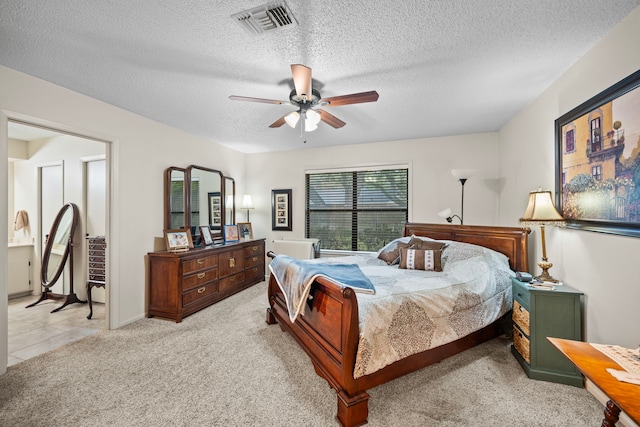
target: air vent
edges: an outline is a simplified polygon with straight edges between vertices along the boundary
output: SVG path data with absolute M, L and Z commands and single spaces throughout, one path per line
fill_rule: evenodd
M 231 17 L 239 23 L 252 34 L 260 34 L 266 31 L 274 30 L 286 26 L 293 24 L 299 24 L 284 1 L 274 2 L 232 15 Z

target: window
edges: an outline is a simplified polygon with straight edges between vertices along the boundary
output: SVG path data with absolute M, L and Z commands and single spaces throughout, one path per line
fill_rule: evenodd
M 575 151 L 575 130 L 573 129 L 569 129 L 565 134 L 565 152 L 569 153 Z
M 597 166 L 592 166 L 592 176 L 595 180 L 600 181 L 602 178 L 602 166 L 600 165 L 595 165 Z
M 386 243 L 402 235 L 403 226 L 408 219 L 408 168 L 399 169 L 346 171 L 322 173 L 310 173 L 306 175 L 306 237 L 322 239 L 322 247 L 328 249 L 358 251 L 377 251 Z
M 591 152 L 594 153 L 599 151 L 602 149 L 601 140 L 601 120 L 599 116 L 591 120 Z

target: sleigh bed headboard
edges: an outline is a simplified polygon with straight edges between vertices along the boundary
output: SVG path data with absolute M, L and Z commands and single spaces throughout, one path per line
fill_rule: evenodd
M 438 240 L 450 240 L 468 243 L 486 247 L 501 253 L 508 257 L 511 269 L 515 271 L 528 271 L 528 236 L 530 229 L 526 228 L 491 226 L 477 226 L 441 224 L 405 223 L 403 236 L 415 235 L 427 237 Z

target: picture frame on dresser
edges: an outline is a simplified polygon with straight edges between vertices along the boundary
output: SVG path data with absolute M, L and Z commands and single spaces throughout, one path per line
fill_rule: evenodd
M 272 230 L 292 231 L 292 209 L 291 205 L 292 189 L 274 189 L 272 192 Z
M 557 119 L 555 123 L 556 155 L 556 203 L 569 228 L 636 237 L 640 237 L 640 118 L 640 69 Z
M 238 225 L 239 229 L 239 233 L 241 240 L 252 240 L 253 238 L 252 224 L 249 222 L 239 222 Z
M 236 224 L 226 224 L 223 228 L 224 234 L 223 232 L 225 244 L 226 243 L 236 242 L 240 241 L 240 237 L 238 225 Z
M 187 251 L 193 248 L 193 243 L 192 239 L 191 234 L 187 229 L 175 229 L 171 230 L 165 230 L 165 239 L 167 251 L 172 252 L 178 252 Z
M 200 234 L 202 238 L 202 243 L 206 246 L 211 245 L 213 244 L 213 240 L 211 232 L 209 226 L 201 226 L 200 229 Z

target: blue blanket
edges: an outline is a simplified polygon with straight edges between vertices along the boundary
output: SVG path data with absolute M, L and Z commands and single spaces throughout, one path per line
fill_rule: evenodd
M 322 276 L 340 286 L 352 288 L 354 291 L 375 294 L 374 285 L 356 264 L 325 264 L 301 260 L 284 255 L 279 255 L 274 258 L 269 266 L 271 272 L 284 294 L 290 318 L 293 323 L 299 314 L 304 314 L 305 301 L 308 297 L 312 283 L 316 277 Z

